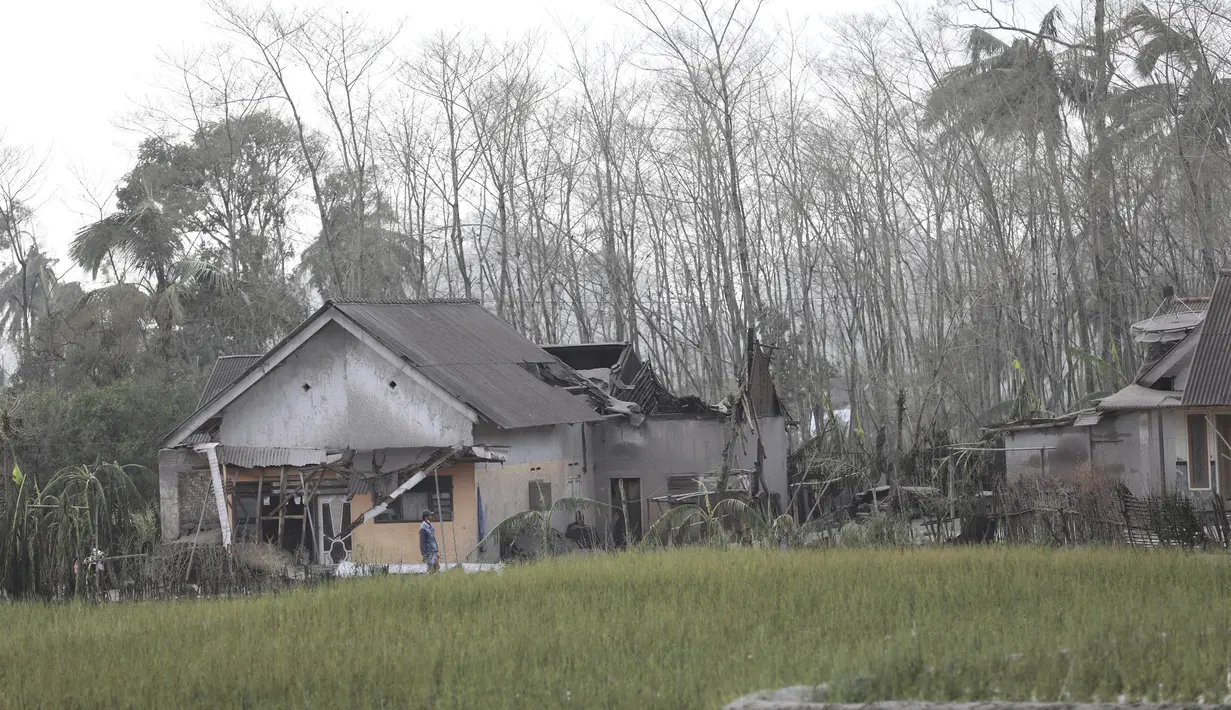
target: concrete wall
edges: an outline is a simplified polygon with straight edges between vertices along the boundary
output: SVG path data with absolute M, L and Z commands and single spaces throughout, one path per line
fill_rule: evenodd
M 205 457 L 187 449 L 164 449 L 159 452 L 158 461 L 161 534 L 165 541 L 177 540 L 181 535 L 193 533 L 199 525 L 202 530 L 218 529 L 219 524 L 211 477 Z
M 1093 464 L 1096 469 L 1114 475 L 1135 495 L 1146 495 L 1157 492 L 1159 485 L 1158 431 L 1150 425 L 1157 422 L 1149 412 L 1124 412 L 1111 415 L 1105 415 L 1101 421 L 1090 429 L 1090 439 L 1093 444 Z
M 639 428 L 624 420 L 610 420 L 596 425 L 592 445 L 595 468 L 595 498 L 609 503 L 611 499 L 611 478 L 640 478 L 642 499 L 667 495 L 669 477 L 684 475 L 703 475 L 720 469 L 728 425 L 720 418 L 692 416 L 648 417 Z M 776 417 L 759 420 L 766 457 L 762 465 L 767 487 L 779 496 L 779 506 L 785 506 L 788 500 L 787 437 L 784 418 Z M 753 470 L 756 460 L 756 441 L 750 429 L 745 427 L 744 438 L 735 443 L 734 468 Z M 646 527 L 659 517 L 663 506 L 643 503 L 643 520 Z
M 422 447 L 472 443 L 470 419 L 337 324 L 330 323 L 224 410 L 219 440 L 226 445 L 301 448 L 333 448 L 378 449 L 388 447 Z
M 1177 489 L 1176 460 L 1176 413 L 1164 410 L 1149 412 L 1122 412 L 1105 414 L 1099 423 L 1090 427 L 1064 426 L 1005 433 L 1006 474 L 1010 483 L 1043 473 L 1074 482 L 1079 470 L 1092 468 L 1113 475 L 1135 495 L 1156 495 L 1165 490 L 1187 492 L 1187 482 Z
M 789 486 L 788 459 L 791 448 L 786 427 L 786 417 L 760 418 L 759 425 L 766 457 L 763 462 L 763 470 L 767 486 L 771 492 L 778 493 L 780 506 L 784 513 L 789 499 Z M 755 451 L 753 451 L 753 461 L 755 461 Z
M 1054 475 L 1073 481 L 1076 470 L 1091 465 L 1089 428 L 1065 426 L 1019 431 L 1005 432 L 1005 449 L 1006 476 L 1009 483 L 1014 483 L 1026 477 L 1045 475 Z
M 459 562 L 477 545 L 477 514 L 475 494 L 475 473 L 473 464 L 461 464 L 441 469 L 438 474 L 453 476 L 454 521 L 435 523 L 437 539 L 447 563 Z M 419 521 L 400 523 L 381 523 L 373 521 L 362 525 L 354 531 L 352 539 L 352 557 L 356 562 L 385 564 L 404 563 L 420 563 L 422 559 L 419 549 Z M 371 495 L 356 495 L 351 501 L 351 509 L 356 516 L 371 508 L 373 501 Z

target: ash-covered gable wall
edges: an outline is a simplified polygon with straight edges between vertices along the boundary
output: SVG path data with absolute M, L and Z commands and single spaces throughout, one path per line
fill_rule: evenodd
M 220 441 L 225 445 L 297 448 L 330 448 L 375 449 L 390 447 L 433 447 L 472 442 L 471 421 L 464 413 L 336 323 L 328 324 L 223 411 Z

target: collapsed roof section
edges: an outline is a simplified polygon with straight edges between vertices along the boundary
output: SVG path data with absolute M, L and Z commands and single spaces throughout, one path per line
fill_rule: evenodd
M 718 406 L 707 404 L 697 396 L 676 396 L 664 385 L 651 365 L 641 360 L 630 342 L 571 345 L 547 345 L 542 348 L 553 355 L 609 398 L 634 405 L 636 412 L 647 415 L 686 414 L 722 414 L 726 411 Z

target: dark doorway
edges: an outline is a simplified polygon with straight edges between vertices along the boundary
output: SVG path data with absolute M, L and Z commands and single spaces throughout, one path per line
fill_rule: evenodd
M 614 478 L 610 480 L 611 490 L 611 504 L 614 510 L 613 540 L 617 546 L 634 543 L 640 540 L 643 534 L 642 523 L 642 502 L 639 478 Z

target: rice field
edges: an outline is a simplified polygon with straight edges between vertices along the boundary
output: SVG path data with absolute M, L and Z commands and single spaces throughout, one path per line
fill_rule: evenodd
M 248 599 L 90 605 L 0 604 L 0 707 L 717 708 L 739 695 L 763 688 L 831 681 L 846 700 L 886 699 L 1195 700 L 1220 703 L 1231 691 L 1231 556 L 1099 549 L 985 549 L 777 551 L 699 549 L 554 560 L 491 573 L 347 580 L 312 589 Z

